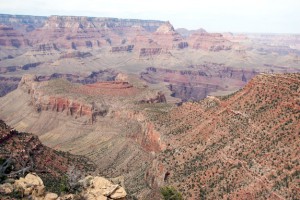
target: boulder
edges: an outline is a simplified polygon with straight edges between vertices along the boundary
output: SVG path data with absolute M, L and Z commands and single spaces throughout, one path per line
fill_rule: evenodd
M 111 199 L 118 199 L 126 197 L 126 190 L 117 184 L 114 184 L 110 181 L 102 177 L 97 177 L 88 176 L 78 182 L 85 188 L 85 190 L 81 192 L 83 193 L 86 199 L 95 200 L 102 200 L 107 199 L 107 197 Z
M 27 184 L 38 185 L 36 186 L 40 185 L 44 185 L 42 179 L 34 173 L 30 173 L 25 176 L 25 180 Z
M 57 200 L 58 196 L 56 193 L 47 193 L 45 197 L 44 196 L 44 200 Z
M 23 194 L 27 196 L 33 194 L 33 196 L 41 196 L 44 194 L 45 190 L 45 188 L 42 179 L 34 173 L 29 173 L 23 179 L 22 177 L 18 180 L 15 181 L 14 186 L 15 187 L 17 191 L 21 191 Z

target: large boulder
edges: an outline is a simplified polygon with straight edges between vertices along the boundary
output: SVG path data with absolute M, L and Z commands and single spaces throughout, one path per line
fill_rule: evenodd
M 110 181 L 102 177 L 97 177 L 88 176 L 78 182 L 85 188 L 82 192 L 85 196 L 87 199 L 96 200 L 103 200 L 107 199 L 107 197 L 111 199 L 120 199 L 126 197 L 127 194 L 124 188 L 116 184 L 114 184 Z
M 27 196 L 33 194 L 37 196 L 39 196 L 43 195 L 45 191 L 45 187 L 41 178 L 34 173 L 29 173 L 23 179 L 22 177 L 18 180 L 15 181 L 14 186 L 16 189 L 17 190 L 21 192 L 25 195 Z

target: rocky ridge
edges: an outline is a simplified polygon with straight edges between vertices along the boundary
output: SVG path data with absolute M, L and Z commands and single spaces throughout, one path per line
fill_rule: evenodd
M 156 121 L 155 128 L 160 132 L 162 140 L 166 142 L 166 149 L 159 154 L 152 164 L 152 168 L 148 171 L 146 176 L 152 188 L 156 188 L 165 185 L 174 185 L 187 199 L 199 199 L 203 198 L 212 199 L 256 199 L 260 198 L 267 199 L 299 199 L 299 188 L 297 184 L 299 180 L 299 141 L 297 136 L 299 132 L 299 117 L 300 103 L 299 99 L 300 83 L 300 78 L 299 74 L 261 74 L 252 79 L 243 89 L 231 95 L 224 97 L 215 97 L 211 96 L 199 102 L 188 102 L 168 113 L 162 114 L 156 114 L 151 118 Z

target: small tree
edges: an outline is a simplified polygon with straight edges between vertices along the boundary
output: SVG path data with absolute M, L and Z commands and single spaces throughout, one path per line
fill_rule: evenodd
M 183 200 L 183 198 L 180 192 L 179 192 L 172 186 L 165 186 L 161 188 L 160 191 L 162 195 L 164 200 Z

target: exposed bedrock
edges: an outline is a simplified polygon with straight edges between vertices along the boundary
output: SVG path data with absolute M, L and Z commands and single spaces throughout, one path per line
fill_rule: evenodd
M 89 118 L 89 122 L 92 123 L 95 121 L 97 116 L 105 116 L 108 111 L 108 107 L 99 106 L 93 103 L 89 103 L 71 98 L 67 97 L 59 96 L 54 95 L 54 96 L 47 94 L 47 92 L 39 89 L 41 86 L 49 84 L 46 82 L 39 82 L 37 77 L 34 75 L 24 75 L 21 80 L 18 87 L 22 90 L 30 95 L 30 103 L 35 109 L 38 112 L 50 110 L 50 111 L 61 112 L 66 113 L 66 115 L 74 116 L 75 118 L 83 116 L 87 116 Z

